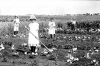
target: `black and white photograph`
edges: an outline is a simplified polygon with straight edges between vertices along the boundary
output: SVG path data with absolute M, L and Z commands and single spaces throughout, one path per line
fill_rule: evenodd
M 0 0 L 0 66 L 100 66 L 100 1 L 98 0 Z

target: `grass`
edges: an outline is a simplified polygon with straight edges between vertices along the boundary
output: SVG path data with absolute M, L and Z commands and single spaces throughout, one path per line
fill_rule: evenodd
M 12 58 L 9 59 L 8 58 L 9 62 L 2 62 L 0 63 L 6 65 L 3 63 L 7 63 L 9 65 L 12 63 L 12 64 L 18 66 L 16 65 L 23 66 L 23 65 L 26 66 L 24 65 L 29 66 L 33 66 L 37 63 L 33 61 L 36 60 L 38 60 L 38 65 L 36 66 L 40 65 L 38 66 L 55 66 L 57 65 L 55 65 L 55 61 L 51 60 L 47 60 L 47 58 L 42 59 L 40 55 L 40 58 L 38 55 L 36 58 L 32 59 L 24 58 L 26 57 L 22 55 L 22 56 L 19 57 L 21 58 L 15 58 L 17 59 Z M 58 57 L 58 65 L 57 66 L 61 66 L 66 66 L 67 63 L 65 62 L 63 62 L 67 60 L 68 59 L 63 57 L 67 55 L 67 51 L 69 51 L 64 49 L 60 49 L 56 51 L 53 53 L 59 54 L 57 55 Z M 10 41 L 17 46 L 25 42 L 27 42 L 27 38 L 5 38 L 1 40 L 6 41 Z M 91 46 L 98 45 L 100 46 L 99 44 L 93 44 L 93 45 L 90 43 L 86 41 L 84 43 L 79 41 L 75 42 L 76 41 L 68 41 L 68 44 L 72 44 L 74 46 L 78 46 L 76 45 L 80 46 L 78 45 L 82 46 L 83 43 L 83 46 L 86 46 L 90 44 Z M 55 41 L 54 44 L 59 45 L 66 45 L 66 42 L 61 41 L 63 42 L 61 42 Z M 78 51 L 80 54 L 81 55 L 77 54 L 74 56 L 79 57 L 85 54 L 80 53 L 83 52 L 83 51 L 82 49 L 81 51 Z M 48 43 L 45 39 L 41 41 L 45 42 L 46 43 L 44 44 L 49 44 L 51 41 L 52 43 L 52 40 L 49 41 L 49 38 L 48 41 L 50 42 Z M 65 35 L 63 36 L 67 36 L 67 37 L 72 35 Z M 84 50 L 85 53 L 86 51 L 87 53 L 87 50 Z M 10 60 L 12 59 L 12 61 Z M 24 64 L 25 63 L 27 64 Z

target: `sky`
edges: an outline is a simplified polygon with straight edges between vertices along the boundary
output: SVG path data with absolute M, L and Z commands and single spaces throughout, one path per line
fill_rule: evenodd
M 92 13 L 100 13 L 100 1 L 98 0 L 0 0 L 0 15 L 23 15 L 30 14 L 45 15 L 57 15 L 72 14 L 77 14 Z

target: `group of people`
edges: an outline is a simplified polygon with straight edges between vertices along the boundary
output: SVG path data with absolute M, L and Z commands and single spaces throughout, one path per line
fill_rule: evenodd
M 36 54 L 37 55 L 37 49 L 38 49 L 38 47 L 40 47 L 39 32 L 38 31 L 39 31 L 39 23 L 37 21 L 36 17 L 33 15 L 31 15 L 29 20 L 32 22 L 29 24 L 29 28 L 28 29 L 29 30 L 28 45 L 31 50 L 32 54 Z M 55 38 L 56 25 L 55 22 L 53 20 L 55 19 L 51 18 L 48 25 L 49 26 L 49 29 L 48 29 L 48 34 L 50 36 L 50 38 Z M 19 19 L 16 15 L 14 20 L 14 36 L 16 36 L 18 34 L 19 31 L 19 24 L 21 23 Z M 76 28 L 78 28 L 80 24 L 79 24 L 75 21 L 75 19 L 72 19 L 70 23 L 68 23 L 68 27 L 70 27 L 71 26 L 71 30 L 74 30 L 75 32 Z M 90 25 L 88 23 L 86 24 L 84 23 L 84 24 L 82 23 L 83 25 L 81 26 L 82 27 L 82 26 L 86 28 L 85 26 Z M 80 39 L 81 37 L 75 37 L 76 40 Z M 26 25 L 25 27 L 27 29 Z M 72 38 L 69 39 L 72 40 Z M 84 37 L 86 39 L 86 37 Z M 98 24 L 98 23 L 97 23 Z M 92 24 L 91 24 L 92 25 Z M 78 27 L 77 27 L 78 26 Z M 89 27 L 89 26 L 88 26 Z
M 29 33 L 28 40 L 28 45 L 30 50 L 32 54 L 33 55 L 37 55 L 38 46 L 39 47 L 41 47 L 40 43 L 39 34 L 39 23 L 37 21 L 36 17 L 33 15 L 31 15 L 29 19 L 31 22 L 29 25 L 29 28 L 25 26 L 24 26 L 27 30 L 28 28 Z M 55 27 L 56 25 L 54 21 L 53 23 L 53 18 L 51 18 L 49 24 L 48 23 L 49 29 L 48 33 L 50 37 L 50 38 L 54 38 L 55 36 Z M 18 35 L 19 29 L 19 25 L 22 24 L 17 16 L 15 16 L 14 23 L 14 36 L 16 37 Z

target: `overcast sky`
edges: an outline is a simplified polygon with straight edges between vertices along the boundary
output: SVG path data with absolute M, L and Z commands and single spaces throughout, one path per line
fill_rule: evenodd
M 71 14 L 76 14 L 91 13 L 100 13 L 100 1 L 86 0 L 81 0 L 83 1 L 77 0 L 73 0 L 75 1 L 71 0 L 70 1 L 68 0 L 0 0 L 0 14 L 3 15 L 20 15 L 31 14 L 35 14 L 39 15 L 41 14 L 52 15 L 56 15 Z

